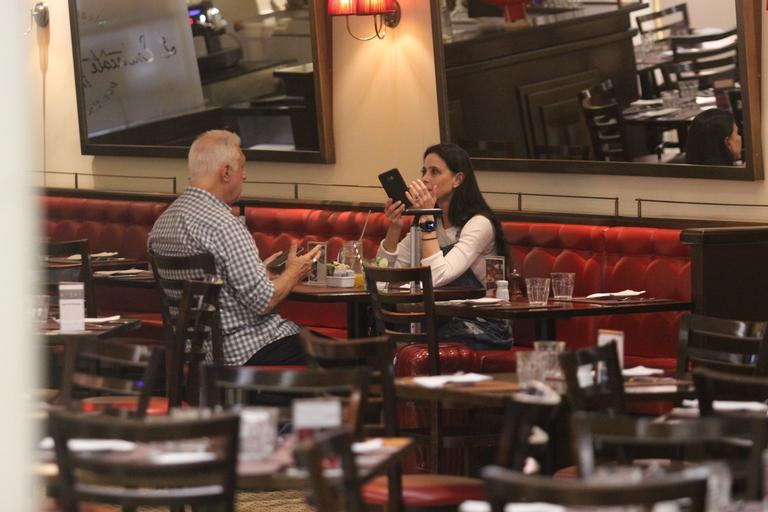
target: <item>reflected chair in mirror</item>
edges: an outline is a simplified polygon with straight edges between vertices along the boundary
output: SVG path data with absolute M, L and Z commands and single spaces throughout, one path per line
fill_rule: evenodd
M 726 319 L 693 314 L 686 314 L 681 318 L 679 330 L 676 377 L 683 379 L 692 368 L 708 368 L 733 374 L 768 376 L 768 322 L 760 321 L 745 321 Z
M 58 283 L 66 281 L 82 282 L 84 286 L 85 300 L 85 312 L 87 317 L 97 317 L 97 310 L 95 300 L 95 291 L 90 256 L 89 241 L 85 239 L 61 242 L 48 242 L 46 252 L 48 257 L 47 280 L 47 293 L 53 297 L 58 297 Z M 78 255 L 79 259 L 69 257 Z M 51 305 L 58 306 L 53 301 Z
M 560 160 L 589 160 L 590 147 L 581 145 L 573 146 L 552 146 L 536 145 L 534 148 L 534 157 L 537 159 Z
M 203 369 L 205 386 L 203 404 L 209 407 L 262 406 L 273 406 L 281 409 L 281 422 L 289 422 L 291 402 L 296 399 L 325 397 L 340 400 L 343 411 L 343 425 L 338 426 L 348 429 L 355 437 L 362 437 L 362 412 L 367 399 L 370 379 L 370 368 L 315 370 L 307 369 L 276 370 L 250 366 L 237 367 L 233 366 L 205 365 Z
M 686 3 L 681 3 L 644 15 L 636 17 L 636 22 L 638 30 L 641 34 L 653 34 L 655 39 L 660 41 L 668 38 L 673 35 L 690 34 L 690 22 Z
M 166 417 L 161 418 L 131 419 L 76 414 L 69 411 L 50 411 L 51 434 L 54 440 L 59 474 L 59 502 L 64 512 L 74 512 L 87 509 L 80 504 L 88 504 L 88 510 L 102 510 L 97 504 L 112 505 L 104 510 L 115 510 L 115 506 L 122 510 L 144 510 L 144 506 L 160 506 L 178 510 L 189 504 L 196 510 L 213 510 L 233 512 L 238 446 L 239 416 L 231 414 L 217 413 L 207 418 L 193 419 Z M 113 451 L 77 452 L 69 441 L 75 439 L 123 441 L 130 443 L 152 443 L 159 451 L 149 449 L 143 457 L 138 449 L 137 456 L 120 457 Z M 199 442 L 200 447 L 193 457 L 175 457 L 191 453 L 168 453 L 167 462 L 162 456 L 161 449 L 182 442 L 186 444 Z
M 559 355 L 559 362 L 565 378 L 568 399 L 573 410 L 578 411 L 608 411 L 614 413 L 625 413 L 624 384 L 615 341 L 604 345 L 586 348 L 569 352 L 564 352 Z
M 149 259 L 157 284 L 162 310 L 164 336 L 166 345 L 166 381 L 169 406 L 180 406 L 183 400 L 193 405 L 198 402 L 201 388 L 200 375 L 200 366 L 204 360 L 217 364 L 223 364 L 223 345 L 218 305 L 221 283 L 215 275 L 214 258 L 209 254 L 202 254 L 185 257 L 174 257 L 162 256 L 150 251 Z
M 767 418 L 717 417 L 662 420 L 655 418 L 643 418 L 620 415 L 614 416 L 577 412 L 571 417 L 573 455 L 576 460 L 579 476 L 583 478 L 593 478 L 601 467 L 608 472 L 616 465 L 636 465 L 638 469 L 654 464 L 669 469 L 680 469 L 697 462 L 718 461 L 728 464 L 737 488 L 750 496 L 756 496 L 760 488 L 759 471 L 762 453 L 765 448 L 768 423 Z
M 618 507 L 641 506 L 646 506 L 649 511 L 657 503 L 681 500 L 686 500 L 690 506 L 685 509 L 691 512 L 704 512 L 706 509 L 707 475 L 685 476 L 678 474 L 671 474 L 662 479 L 637 483 L 601 483 L 578 480 L 563 481 L 539 476 L 530 476 L 496 466 L 490 466 L 483 469 L 483 476 L 492 512 L 505 512 L 508 503 L 540 502 L 572 507 L 589 507 L 588 510 L 600 507 Z
M 394 383 L 393 358 L 393 347 L 387 336 L 363 339 L 337 340 L 318 337 L 305 330 L 300 335 L 301 343 L 311 367 L 334 368 L 364 365 L 370 368 L 371 385 L 364 417 L 363 432 L 368 435 L 426 437 L 425 432 L 399 429 L 396 405 L 397 401 Z M 387 477 L 377 477 L 363 487 L 362 494 L 365 503 L 378 506 L 389 506 L 389 510 L 396 510 L 404 506 L 408 509 L 458 506 L 461 502 L 471 499 L 483 499 L 482 482 L 478 479 L 459 476 L 430 473 L 407 474 L 403 476 L 399 465 L 389 472 Z M 403 496 L 401 501 L 396 500 L 395 496 Z M 438 449 L 430 444 L 430 450 Z M 467 437 L 465 432 L 461 437 Z
M 674 54 L 673 62 L 662 66 L 662 73 L 665 89 L 676 89 L 678 81 L 694 79 L 698 80 L 700 89 L 704 90 L 714 87 L 716 82 L 726 80 L 733 84 L 739 81 L 738 53 L 735 29 L 720 34 L 673 37 L 671 43 Z
M 101 411 L 110 414 L 120 414 L 140 418 L 148 414 L 166 414 L 165 399 L 152 400 L 153 392 L 157 389 L 161 379 L 162 352 L 161 348 L 121 343 L 117 341 L 105 341 L 86 335 L 67 340 L 61 390 L 57 402 L 74 411 L 91 412 Z
M 298 467 L 307 471 L 309 478 L 309 495 L 307 500 L 316 512 L 363 512 L 368 510 L 362 499 L 361 490 L 361 484 L 358 474 L 358 469 L 351 446 L 353 438 L 350 433 L 343 431 L 333 431 L 319 434 L 311 441 L 302 442 L 294 451 L 294 457 Z M 341 476 L 337 478 L 327 478 L 325 469 L 331 460 L 335 461 L 336 466 L 341 469 Z

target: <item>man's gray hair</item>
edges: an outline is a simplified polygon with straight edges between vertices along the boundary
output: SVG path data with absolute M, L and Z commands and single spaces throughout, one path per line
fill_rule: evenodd
M 224 130 L 210 130 L 197 137 L 189 149 L 188 160 L 189 175 L 192 180 L 203 177 L 214 172 L 222 165 L 236 161 L 240 155 L 240 138 L 237 134 Z

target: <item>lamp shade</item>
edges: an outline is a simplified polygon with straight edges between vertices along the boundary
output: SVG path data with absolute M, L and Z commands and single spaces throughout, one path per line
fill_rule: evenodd
M 370 15 L 392 13 L 397 11 L 396 0 L 356 0 L 356 15 Z
M 328 14 L 333 16 L 340 15 L 352 15 L 356 14 L 356 0 L 328 0 Z

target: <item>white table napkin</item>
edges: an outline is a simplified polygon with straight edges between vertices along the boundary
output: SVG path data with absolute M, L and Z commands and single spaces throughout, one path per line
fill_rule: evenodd
M 114 451 L 125 452 L 134 450 L 137 447 L 135 443 L 123 440 L 115 439 L 71 439 L 68 444 L 70 451 Z M 52 437 L 46 437 L 38 443 L 41 450 L 52 450 L 55 444 Z
M 599 293 L 594 293 L 585 297 L 589 299 L 612 298 L 621 298 L 634 297 L 642 295 L 646 293 L 645 291 L 636 291 L 627 289 L 619 292 Z
M 565 512 L 565 507 L 558 505 L 539 502 L 534 502 L 530 503 L 512 503 L 505 505 L 504 512 Z M 459 507 L 459 512 L 491 512 L 491 507 L 489 503 L 485 501 L 473 500 L 465 500 Z
M 90 255 L 93 258 L 99 258 L 112 257 L 117 255 L 117 252 L 108 252 L 104 251 L 106 252 L 94 253 Z M 66 258 L 70 260 L 81 261 L 81 254 L 74 254 Z
M 159 464 L 182 464 L 200 462 L 211 461 L 215 459 L 215 454 L 210 452 L 170 452 L 166 453 L 160 452 L 151 455 L 152 462 Z
M 97 324 L 113 322 L 121 319 L 121 315 L 112 315 L 114 316 L 102 317 L 93 317 L 84 319 L 85 323 Z
M 380 438 L 375 438 L 360 442 L 356 442 L 352 444 L 352 452 L 358 454 L 376 451 L 381 449 L 383 445 L 383 440 Z
M 92 273 L 96 276 L 101 276 L 108 277 L 114 275 L 133 275 L 138 274 L 145 271 L 145 269 L 129 268 L 131 269 L 112 270 L 108 270 L 96 271 Z
M 663 369 L 651 368 L 640 365 L 635 367 L 622 370 L 622 375 L 625 377 L 642 377 L 659 375 L 663 375 L 664 373 Z
M 447 384 L 471 384 L 483 381 L 492 380 L 491 376 L 474 373 L 459 373 L 452 375 L 447 375 L 425 376 L 414 377 L 413 381 L 418 385 L 429 388 L 440 388 Z
M 768 412 L 768 404 L 754 401 L 735 401 L 713 400 L 713 410 L 724 412 L 735 411 Z M 684 407 L 699 408 L 698 400 L 695 399 L 691 400 L 683 400 L 682 404 Z

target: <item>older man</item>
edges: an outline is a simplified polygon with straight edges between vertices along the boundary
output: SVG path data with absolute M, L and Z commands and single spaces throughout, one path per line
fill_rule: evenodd
M 230 205 L 240 197 L 246 176 L 244 165 L 245 159 L 240 147 L 240 139 L 236 134 L 222 130 L 213 130 L 200 135 L 191 146 L 188 159 L 190 185 L 157 220 L 149 236 L 148 248 L 161 256 L 185 256 L 204 253 L 213 254 L 217 273 L 223 281 L 220 299 L 224 362 L 229 365 L 258 364 L 300 364 L 304 360 L 297 336 L 301 327 L 271 312 L 308 273 L 319 247 L 302 256 L 296 256 L 296 244 L 292 243 L 283 273 L 273 277 L 265 267 L 276 255 L 262 262 L 252 236 L 246 228 L 232 213 Z

